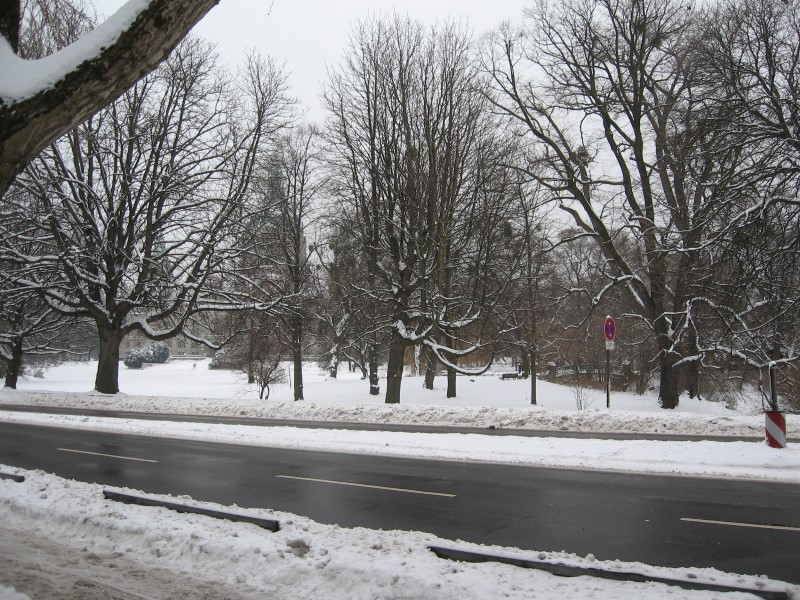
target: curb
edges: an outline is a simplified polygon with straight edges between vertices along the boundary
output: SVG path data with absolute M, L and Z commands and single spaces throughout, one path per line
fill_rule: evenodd
M 457 561 L 476 563 L 489 562 L 497 562 L 519 567 L 546 571 L 558 576 L 565 577 L 591 576 L 605 579 L 646 583 L 650 582 L 661 583 L 689 590 L 696 590 L 722 592 L 735 592 L 748 593 L 767 600 L 788 600 L 789 596 L 786 591 L 746 588 L 663 577 L 653 576 L 635 572 L 610 571 L 598 568 L 574 566 L 520 558 L 499 556 L 458 549 L 435 546 L 427 547 L 440 558 Z
M 253 524 L 273 532 L 280 531 L 280 523 L 276 520 L 234 513 L 187 504 L 172 502 L 130 494 L 115 490 L 104 489 L 103 494 L 106 499 L 131 504 L 154 507 L 163 507 L 181 513 L 195 514 L 237 522 L 241 522 Z
M 18 483 L 21 483 L 25 481 L 25 477 L 21 475 L 11 474 L 0 472 L 0 479 L 6 479 L 14 481 Z

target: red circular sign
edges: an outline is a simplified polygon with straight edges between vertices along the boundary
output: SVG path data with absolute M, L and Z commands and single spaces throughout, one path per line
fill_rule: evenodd
M 614 319 L 608 316 L 605 321 L 604 328 L 604 332 L 605 336 L 608 341 L 612 341 L 615 339 L 616 331 L 616 325 Z

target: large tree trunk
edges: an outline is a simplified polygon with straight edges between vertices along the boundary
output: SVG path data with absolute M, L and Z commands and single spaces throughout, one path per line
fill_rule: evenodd
M 680 368 L 674 366 L 679 357 L 676 353 L 669 351 L 669 347 L 665 348 L 662 347 L 660 358 L 660 373 L 659 400 L 661 408 L 666 409 L 673 409 L 677 407 L 679 402 L 680 388 Z
M 328 366 L 329 376 L 335 379 L 338 377 L 339 351 L 340 346 L 338 341 L 338 339 L 331 350 L 331 359 Z
M 120 356 L 120 348 L 121 342 L 124 336 L 119 328 L 115 327 L 102 326 L 98 326 L 99 344 L 99 360 L 97 370 L 95 386 L 95 390 L 101 393 L 111 394 L 115 394 L 119 392 L 118 379 Z
M 5 381 L 5 387 L 13 389 L 16 389 L 19 375 L 21 369 L 23 353 L 23 340 L 21 336 L 16 336 L 12 339 L 11 352 L 11 359 L 7 366 Z
M 673 366 L 675 359 L 669 355 L 661 359 L 659 399 L 661 408 L 668 409 L 673 409 L 678 406 L 679 398 L 679 385 L 678 369 Z
M 302 351 L 296 347 L 293 351 L 293 369 L 294 391 L 294 401 L 304 400 L 303 393 L 302 359 Z
M 433 390 L 435 376 L 438 362 L 434 353 L 428 346 L 423 346 L 423 352 L 425 359 L 425 371 L 423 387 L 429 390 Z
M 447 391 L 446 398 L 455 398 L 457 393 L 456 382 L 456 371 L 452 368 L 448 367 L 447 372 Z
M 405 353 L 406 341 L 399 333 L 394 331 L 390 345 L 387 372 L 387 381 L 385 401 L 386 404 L 400 403 L 400 391 L 404 365 L 403 361 Z
M 530 365 L 529 354 L 526 349 L 522 354 L 522 360 L 521 367 L 522 375 L 525 377 L 529 377 L 530 373 Z
M 529 370 L 531 398 L 531 405 L 537 405 L 537 378 L 538 374 L 537 361 L 537 356 L 536 351 L 531 351 L 529 355 Z
M 669 332 L 670 325 L 663 314 L 655 320 L 654 327 L 660 352 L 660 374 L 659 401 L 662 409 L 673 409 L 678 406 L 680 387 L 679 369 L 673 368 L 679 357 L 672 349 L 673 344 Z
M 368 351 L 369 353 L 369 383 L 370 381 L 369 391 L 370 395 L 379 395 L 380 392 L 378 370 L 378 366 L 377 345 L 373 343 L 370 346 Z
M 297 316 L 294 320 L 292 334 L 293 371 L 294 389 L 294 401 L 304 400 L 303 392 L 302 357 L 303 324 L 302 317 Z
M 690 398 L 700 398 L 700 360 L 693 360 L 684 368 L 685 388 L 688 393 Z M 688 335 L 688 355 L 695 356 L 699 354 L 697 343 L 697 335 L 695 329 L 691 328 Z
M 247 376 L 248 384 L 252 384 L 256 383 L 255 368 L 255 342 L 253 330 L 251 329 L 248 333 L 247 369 Z
M 94 56 L 67 72 L 55 74 L 59 77 L 46 89 L 31 97 L 12 104 L 0 103 L 0 198 L 4 194 L 14 177 L 45 147 L 112 101 L 135 82 L 155 68 L 175 47 L 189 31 L 220 0 L 153 0 L 146 4 L 132 24 Z M 13 44 L 15 33 L 19 28 L 19 11 L 11 5 L 20 3 L 5 1 L 0 12 L 0 33 Z

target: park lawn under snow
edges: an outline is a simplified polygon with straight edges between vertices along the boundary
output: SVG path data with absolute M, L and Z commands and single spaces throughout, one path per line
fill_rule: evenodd
M 437 377 L 434 390 L 424 390 L 420 377 L 404 377 L 400 405 L 383 404 L 383 395 L 369 396 L 367 383 L 354 374 L 340 371 L 339 379 L 330 379 L 316 366 L 308 365 L 304 372 L 304 402 L 292 402 L 292 391 L 287 384 L 274 385 L 269 400 L 260 400 L 254 387 L 247 385 L 241 373 L 209 369 L 207 360 L 197 362 L 175 360 L 141 370 L 120 369 L 120 394 L 109 396 L 92 392 L 97 362 L 69 363 L 47 370 L 42 378 L 21 379 L 18 391 L 0 390 L 0 403 L 70 407 L 162 413 L 255 417 L 335 422 L 387 423 L 477 427 L 493 427 L 564 431 L 648 433 L 763 437 L 764 423 L 757 397 L 745 403 L 736 411 L 727 409 L 723 404 L 684 397 L 675 411 L 660 410 L 655 396 L 616 392 L 612 394 L 610 410 L 606 409 L 604 392 L 586 389 L 587 410 L 577 410 L 574 389 L 538 380 L 538 406 L 530 406 L 530 382 L 526 380 L 500 380 L 497 374 L 458 378 L 457 398 L 446 399 L 444 378 Z M 800 417 L 788 415 L 789 435 L 800 427 Z

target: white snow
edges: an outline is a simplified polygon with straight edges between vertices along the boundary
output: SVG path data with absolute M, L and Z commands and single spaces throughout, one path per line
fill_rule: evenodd
M 11 587 L 4 586 L 0 583 L 0 600 L 29 600 L 29 597 L 16 591 L 15 588 Z
M 431 544 L 453 547 L 453 543 L 424 533 L 341 528 L 319 524 L 301 516 L 254 508 L 246 512 L 280 519 L 284 529 L 274 535 L 253 526 L 104 501 L 97 485 L 64 480 L 46 473 L 25 471 L 11 466 L 0 470 L 21 473 L 28 478 L 23 484 L 0 480 L 0 535 L 27 534 L 77 556 L 95 556 L 91 569 L 110 562 L 116 567 L 93 578 L 117 582 L 121 590 L 142 570 L 168 569 L 167 580 L 191 582 L 185 585 L 222 586 L 228 594 L 241 597 L 412 598 L 550 598 L 574 596 L 585 598 L 720 598 L 719 593 L 685 591 L 659 584 L 621 583 L 585 577 L 567 579 L 499 564 L 470 565 L 439 560 L 425 548 Z M 207 369 L 207 361 L 174 361 L 139 371 L 120 368 L 121 395 L 112 396 L 90 392 L 97 363 L 69 363 L 46 371 L 43 378 L 23 379 L 18 390 L 0 390 L 0 403 L 164 413 L 280 418 L 316 421 L 448 425 L 570 431 L 666 433 L 763 436 L 763 416 L 750 414 L 755 404 L 734 412 L 717 403 L 682 399 L 679 411 L 661 411 L 653 395 L 612 394 L 612 410 L 605 409 L 605 397 L 597 392 L 590 410 L 578 411 L 570 388 L 539 381 L 539 407 L 529 406 L 529 380 L 503 381 L 496 376 L 458 377 L 459 398 L 447 400 L 444 389 L 422 390 L 421 378 L 405 377 L 401 405 L 383 405 L 383 396 L 369 397 L 367 383 L 346 372 L 337 380 L 326 378 L 324 369 L 309 366 L 305 373 L 305 401 L 294 403 L 288 385 L 276 386 L 270 400 L 260 400 L 239 374 Z M 742 477 L 800 483 L 800 446 L 774 450 L 762 442 L 647 441 L 433 433 L 374 432 L 354 430 L 256 426 L 68 416 L 0 411 L 0 420 L 218 442 L 453 460 L 720 477 Z M 721 583 L 787 589 L 791 597 L 800 597 L 800 588 L 755 577 L 728 575 L 705 569 L 667 569 L 582 558 L 569 554 L 480 547 L 459 542 L 457 547 L 551 561 Z M 788 416 L 789 436 L 800 426 L 797 416 Z M 88 563 L 77 561 L 73 569 L 84 573 Z M 0 599 L 14 591 L 0 587 Z M 213 595 L 206 586 L 198 596 Z
M 13 104 L 34 96 L 50 87 L 63 78 L 65 74 L 72 72 L 82 63 L 95 57 L 105 48 L 113 44 L 119 37 L 135 20 L 138 15 L 149 5 L 151 0 L 130 0 L 104 22 L 72 44 L 44 58 L 36 60 L 24 60 L 17 56 L 6 39 L 0 35 L 0 101 L 7 104 Z
M 510 428 L 560 431 L 645 433 L 764 437 L 764 418 L 756 401 L 746 403 L 737 411 L 729 410 L 722 404 L 683 397 L 677 410 L 671 411 L 660 410 L 655 396 L 613 392 L 610 410 L 606 409 L 604 392 L 584 390 L 589 399 L 589 410 L 577 411 L 574 393 L 569 387 L 538 380 L 538 406 L 530 406 L 530 382 L 526 380 L 501 380 L 494 374 L 458 377 L 458 397 L 447 399 L 445 378 L 437 377 L 433 391 L 423 389 L 421 377 L 403 377 L 401 404 L 385 405 L 383 395 L 369 396 L 368 383 L 340 365 L 339 379 L 329 379 L 325 370 L 309 364 L 304 371 L 304 402 L 294 402 L 291 388 L 285 384 L 273 386 L 269 400 L 259 400 L 255 386 L 248 386 L 242 373 L 208 369 L 208 360 L 176 360 L 139 371 L 120 367 L 120 394 L 110 396 L 92 392 L 97 362 L 69 363 L 47 370 L 42 378 L 30 378 L 19 381 L 19 391 L 0 389 L 0 403 L 126 410 L 139 412 L 258 417 L 337 422 L 355 422 Z M 800 415 L 786 415 L 789 437 L 800 429 Z M 385 380 L 381 379 L 381 391 L 385 390 Z
M 50 539 L 67 555 L 59 566 L 61 578 L 68 580 L 69 571 L 93 564 L 96 582 L 119 590 L 136 584 L 143 572 L 169 569 L 175 576 L 168 584 L 174 597 L 202 597 L 202 592 L 190 593 L 215 587 L 227 597 L 260 598 L 400 599 L 404 598 L 450 600 L 482 599 L 499 597 L 526 599 L 576 597 L 588 599 L 629 598 L 654 599 L 710 599 L 724 596 L 718 592 L 688 591 L 662 584 L 618 582 L 589 577 L 564 578 L 537 571 L 495 563 L 469 564 L 440 560 L 426 547 L 436 545 L 559 563 L 746 588 L 787 592 L 797 598 L 800 588 L 761 577 L 726 574 L 713 569 L 677 568 L 670 569 L 617 561 L 602 561 L 560 552 L 532 552 L 447 541 L 425 533 L 343 528 L 321 524 L 300 516 L 263 509 L 248 509 L 246 513 L 279 520 L 282 529 L 274 534 L 250 524 L 235 523 L 194 515 L 178 514 L 163 508 L 119 504 L 104 499 L 99 485 L 68 480 L 37 471 L 0 467 L 26 476 L 23 484 L 0 479 L 0 523 L 19 534 L 20 555 L 13 562 L 24 562 L 28 537 Z M 147 582 L 150 597 L 162 597 L 157 582 Z M 102 573 L 102 582 L 96 572 L 98 564 L 113 564 Z M 747 598 L 750 594 L 731 594 L 724 597 Z M 185 499 L 160 496 L 172 502 Z

